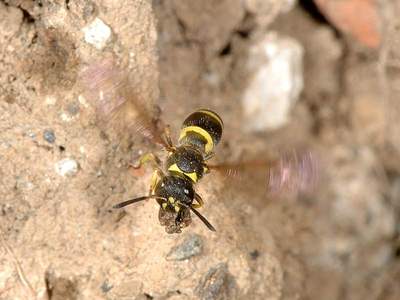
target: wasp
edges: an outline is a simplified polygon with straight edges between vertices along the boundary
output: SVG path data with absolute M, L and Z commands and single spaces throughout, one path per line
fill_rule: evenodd
M 191 223 L 191 211 L 212 231 L 216 231 L 215 227 L 197 210 L 204 205 L 203 199 L 195 190 L 195 186 L 203 176 L 209 173 L 211 169 L 224 172 L 229 175 L 237 174 L 242 167 L 264 166 L 265 162 L 256 161 L 251 163 L 210 165 L 207 161 L 214 156 L 214 151 L 221 139 L 224 125 L 220 116 L 214 111 L 207 109 L 200 109 L 188 115 L 182 124 L 177 145 L 173 144 L 170 131 L 168 126 L 158 127 L 151 113 L 146 107 L 146 103 L 136 96 L 133 90 L 127 74 L 117 67 L 114 61 L 109 59 L 91 65 L 82 72 L 80 77 L 86 91 L 86 96 L 93 100 L 96 108 L 96 114 L 102 119 L 124 121 L 119 115 L 120 112 L 129 111 L 129 106 L 134 107 L 134 117 L 129 113 L 129 121 L 124 123 L 132 124 L 122 131 L 127 132 L 133 129 L 156 144 L 160 145 L 167 151 L 167 156 L 164 162 L 156 155 L 150 152 L 141 156 L 134 168 L 139 168 L 145 164 L 151 164 L 153 171 L 148 195 L 129 199 L 113 206 L 117 209 L 149 199 L 155 199 L 159 205 L 159 220 L 167 233 L 179 233 Z M 295 152 L 290 158 L 277 160 L 275 164 L 268 163 L 270 172 L 269 184 L 273 187 L 280 187 L 289 185 L 300 186 L 313 178 L 314 166 L 312 157 L 308 156 L 299 157 Z
M 207 109 L 200 109 L 189 115 L 183 122 L 177 147 L 173 146 L 169 133 L 166 133 L 166 139 L 168 155 L 164 166 L 162 166 L 159 158 L 151 153 L 143 155 L 139 162 L 138 168 L 145 162 L 151 162 L 155 169 L 152 176 L 150 191 L 149 195 L 127 200 L 114 206 L 114 208 L 120 208 L 135 203 L 152 198 L 156 199 L 160 206 L 159 215 L 159 219 L 162 225 L 166 226 L 167 232 L 179 232 L 184 227 L 188 226 L 190 222 L 190 217 L 189 210 L 193 212 L 212 232 L 216 230 L 211 224 L 197 209 L 203 206 L 203 201 L 200 195 L 195 191 L 194 186 L 205 174 L 209 172 L 209 168 L 206 163 L 208 159 L 212 157 L 214 148 L 219 142 L 221 138 L 223 129 L 223 124 L 222 120 L 217 113 Z M 171 218 L 174 219 L 171 224 Z

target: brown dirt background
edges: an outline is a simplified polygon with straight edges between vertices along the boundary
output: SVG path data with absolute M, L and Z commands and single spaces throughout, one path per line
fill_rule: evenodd
M 270 9 L 249 12 L 240 0 L 204 1 L 159 0 L 43 1 L 0 1 L 0 288 L 0 299 L 368 299 L 400 299 L 400 151 L 398 85 L 399 78 L 398 9 L 394 1 L 382 1 L 380 7 L 382 43 L 379 49 L 370 50 L 349 36 L 338 31 L 306 0 L 286 13 L 279 13 L 282 1 L 270 1 Z M 223 141 L 218 149 L 217 159 L 231 161 L 262 156 L 299 146 L 312 148 L 321 160 L 321 175 L 316 191 L 309 195 L 295 197 L 283 194 L 272 197 L 260 196 L 263 186 L 257 180 L 257 171 L 237 189 L 213 173 L 197 186 L 207 203 L 202 211 L 218 230 L 212 234 L 197 219 L 181 235 L 167 235 L 158 223 L 156 203 L 141 203 L 121 211 L 112 211 L 111 206 L 120 200 L 147 193 L 150 170 L 139 176 L 129 171 L 128 164 L 139 150 L 145 151 L 151 146 L 141 138 L 128 135 L 119 137 L 97 125 L 95 112 L 80 94 L 78 73 L 80 68 L 113 53 L 131 75 L 136 93 L 162 107 L 161 116 L 176 135 L 184 116 L 200 106 L 219 111 L 225 123 Z M 242 67 L 250 45 L 269 30 L 298 39 L 304 48 L 304 90 L 299 101 L 292 110 L 289 124 L 276 131 L 255 134 L 244 132 L 240 99 L 248 78 Z M 106 46 L 100 50 L 85 42 L 83 30 L 97 16 L 111 28 L 112 34 Z M 203 246 L 198 254 L 182 261 L 168 259 L 170 251 L 195 234 Z M 61 177 L 55 170 L 56 163 L 65 158 L 75 159 L 79 166 L 77 173 Z M 54 144 L 44 140 L 44 133 L 50 129 L 55 135 Z

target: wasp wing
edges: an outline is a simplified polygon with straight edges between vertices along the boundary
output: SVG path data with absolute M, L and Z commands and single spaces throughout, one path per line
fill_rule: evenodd
M 319 178 L 319 163 L 315 153 L 308 151 L 301 151 L 301 152 L 293 150 L 293 151 L 284 154 L 277 160 L 274 163 L 269 170 L 267 179 L 269 191 L 273 193 L 279 192 L 281 190 L 288 190 L 292 192 L 308 193 L 315 189 Z
M 314 189 L 318 180 L 318 175 L 319 171 L 318 161 L 315 154 L 310 151 L 304 151 L 292 150 L 281 155 L 277 159 L 261 160 L 259 159 L 236 163 L 226 163 L 215 165 L 208 165 L 209 169 L 220 172 L 225 178 L 242 181 L 249 178 L 253 183 L 256 179 L 257 173 L 263 173 L 263 184 L 265 184 L 267 192 L 274 194 L 283 191 L 307 193 Z
M 153 116 L 156 114 L 149 108 L 148 100 L 147 102 L 142 99 L 129 78 L 129 74 L 116 64 L 113 58 L 108 57 L 101 61 L 94 62 L 80 71 L 79 79 L 83 94 L 94 108 L 96 112 L 96 116 L 98 123 L 102 129 L 113 127 L 118 133 L 137 132 L 157 144 L 167 147 L 162 131 L 157 125 L 157 121 Z

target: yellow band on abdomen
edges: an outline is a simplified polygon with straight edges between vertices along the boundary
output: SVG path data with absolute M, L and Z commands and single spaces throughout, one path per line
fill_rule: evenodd
M 187 134 L 189 132 L 194 132 L 202 136 L 207 142 L 205 146 L 205 150 L 206 154 L 210 154 L 214 147 L 214 144 L 211 136 L 207 131 L 202 128 L 198 126 L 188 126 L 181 129 L 179 140 L 183 139 Z

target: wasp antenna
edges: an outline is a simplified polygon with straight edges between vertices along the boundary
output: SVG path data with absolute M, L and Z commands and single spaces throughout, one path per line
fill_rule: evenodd
M 195 213 L 200 220 L 206 225 L 209 230 L 216 232 L 216 230 L 206 218 L 199 212 L 194 208 L 190 206 L 189 208 L 194 212 L 192 213 Z
M 114 209 L 118 209 L 134 203 L 136 203 L 145 200 L 154 198 L 155 199 L 159 199 L 164 200 L 166 199 L 155 195 L 151 195 L 149 196 L 144 196 L 127 200 L 117 204 L 113 206 Z

